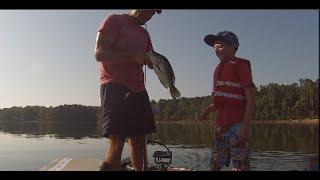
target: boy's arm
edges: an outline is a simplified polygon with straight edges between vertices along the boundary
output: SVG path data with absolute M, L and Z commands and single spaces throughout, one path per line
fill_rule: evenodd
M 209 113 L 215 111 L 216 110 L 216 106 L 215 108 L 214 104 L 210 104 L 209 106 L 200 113 L 200 118 L 199 116 L 200 120 L 206 120 L 208 117 Z
M 241 82 L 241 86 L 243 87 L 245 93 L 246 99 L 246 104 L 244 120 L 244 124 L 249 125 L 250 125 L 253 115 L 254 102 L 253 91 L 254 84 L 252 80 L 252 75 L 250 62 L 248 63 L 240 63 L 238 68 L 239 68 L 238 74 Z
M 216 106 L 215 108 L 214 104 L 210 104 L 207 108 L 206 110 L 208 113 L 212 112 L 216 110 Z
M 245 93 L 247 100 L 246 106 L 244 119 L 242 128 L 240 133 L 241 141 L 247 141 L 249 138 L 249 128 L 252 120 L 253 114 L 253 109 L 254 105 L 253 100 L 254 102 L 253 91 L 253 87 L 251 86 L 244 88 Z
M 244 121 L 243 123 L 247 126 L 249 126 L 251 123 L 253 115 L 254 103 L 253 91 L 253 87 L 251 86 L 244 88 L 245 94 L 247 99 L 245 112 Z

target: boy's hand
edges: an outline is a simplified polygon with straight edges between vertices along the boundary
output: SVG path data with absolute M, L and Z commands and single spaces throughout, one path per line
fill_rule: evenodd
M 249 135 L 249 124 L 246 124 L 244 123 L 241 128 L 240 133 L 240 141 L 243 142 L 244 142 L 248 141 Z
M 208 120 L 208 115 L 210 114 L 206 111 L 208 110 L 205 110 L 201 112 L 199 116 L 199 120 L 203 121 L 204 120 Z

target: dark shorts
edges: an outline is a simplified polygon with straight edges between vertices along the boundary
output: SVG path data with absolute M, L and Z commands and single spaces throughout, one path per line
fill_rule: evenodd
M 137 136 L 141 136 L 155 132 L 156 132 L 156 128 L 154 118 L 151 107 L 150 101 L 148 95 L 146 91 L 138 92 L 133 92 L 124 86 L 116 83 L 109 83 L 101 85 L 100 90 L 101 103 L 102 113 L 102 130 L 103 136 L 108 138 L 110 134 L 114 134 L 121 135 L 127 137 Z

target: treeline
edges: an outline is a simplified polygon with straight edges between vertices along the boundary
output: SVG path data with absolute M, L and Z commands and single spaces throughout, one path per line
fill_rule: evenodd
M 310 119 L 319 118 L 319 77 L 315 82 L 310 79 L 300 79 L 298 83 L 294 83 L 287 85 L 272 83 L 266 85 L 262 85 L 258 87 L 254 87 L 255 106 L 254 113 L 254 120 L 275 120 L 298 119 Z M 156 120 L 161 121 L 182 121 L 187 120 L 194 121 L 202 110 L 211 103 L 211 94 L 210 96 L 190 98 L 182 98 L 178 101 L 168 100 L 159 100 L 158 102 L 152 101 L 153 104 L 157 104 L 163 112 L 156 116 Z M 209 118 L 214 119 L 214 113 L 211 113 Z
M 0 109 L 0 121 L 8 122 L 13 121 L 66 121 L 70 122 L 79 121 L 89 121 L 96 122 L 98 117 L 97 118 L 98 113 L 97 113 L 100 109 L 100 107 L 87 106 L 79 105 L 73 104 L 75 105 L 63 105 L 55 107 L 33 106 L 27 106 L 23 108 L 21 107 L 15 107 Z
M 255 103 L 254 120 L 275 120 L 315 118 L 319 118 L 319 78 L 315 81 L 308 79 L 300 79 L 298 83 L 294 83 L 287 85 L 272 83 L 254 88 Z M 62 121 L 66 122 L 83 121 L 99 122 L 101 118 L 101 107 L 77 105 L 65 105 L 54 107 L 35 106 L 17 107 L 6 108 L 0 109 L 0 121 L 4 122 L 13 121 Z M 153 100 L 150 103 L 158 105 L 162 112 L 155 116 L 157 121 L 194 121 L 202 110 L 211 103 L 211 96 L 203 96 L 205 97 L 183 98 L 175 101 L 170 99 L 168 100 L 161 99 L 157 102 Z M 214 113 L 210 113 L 209 119 L 214 119 Z
M 295 83 L 288 85 L 279 85 L 275 83 L 272 83 L 268 85 L 259 87 L 259 90 L 255 90 L 256 97 L 255 100 L 255 119 L 263 120 L 278 119 L 301 119 L 308 118 L 310 119 L 319 118 L 319 78 L 315 81 L 308 79 L 300 79 L 299 84 Z

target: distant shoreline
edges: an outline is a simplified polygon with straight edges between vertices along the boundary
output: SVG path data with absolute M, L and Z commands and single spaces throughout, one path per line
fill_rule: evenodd
M 254 121 L 253 123 L 258 124 L 319 124 L 319 119 L 303 119 L 299 120 L 274 120 L 260 121 L 262 120 L 258 121 Z
M 301 119 L 297 120 L 255 120 L 251 123 L 254 124 L 311 124 L 309 125 L 319 124 L 319 119 Z M 0 119 L 0 123 L 75 123 L 86 124 L 86 123 L 93 124 L 98 122 L 92 121 L 23 121 L 19 120 L 13 121 L 1 121 Z M 209 120 L 205 121 L 196 120 L 194 121 L 156 121 L 156 123 L 163 124 L 186 124 L 205 123 L 213 123 L 213 120 Z
M 313 125 L 315 124 L 319 124 L 319 119 L 302 119 L 300 120 L 255 120 L 251 123 L 256 124 L 309 124 Z M 205 121 L 201 121 L 199 120 L 197 121 L 156 121 L 156 123 L 165 124 L 181 124 L 198 123 L 208 123 L 213 121 L 211 120 Z

